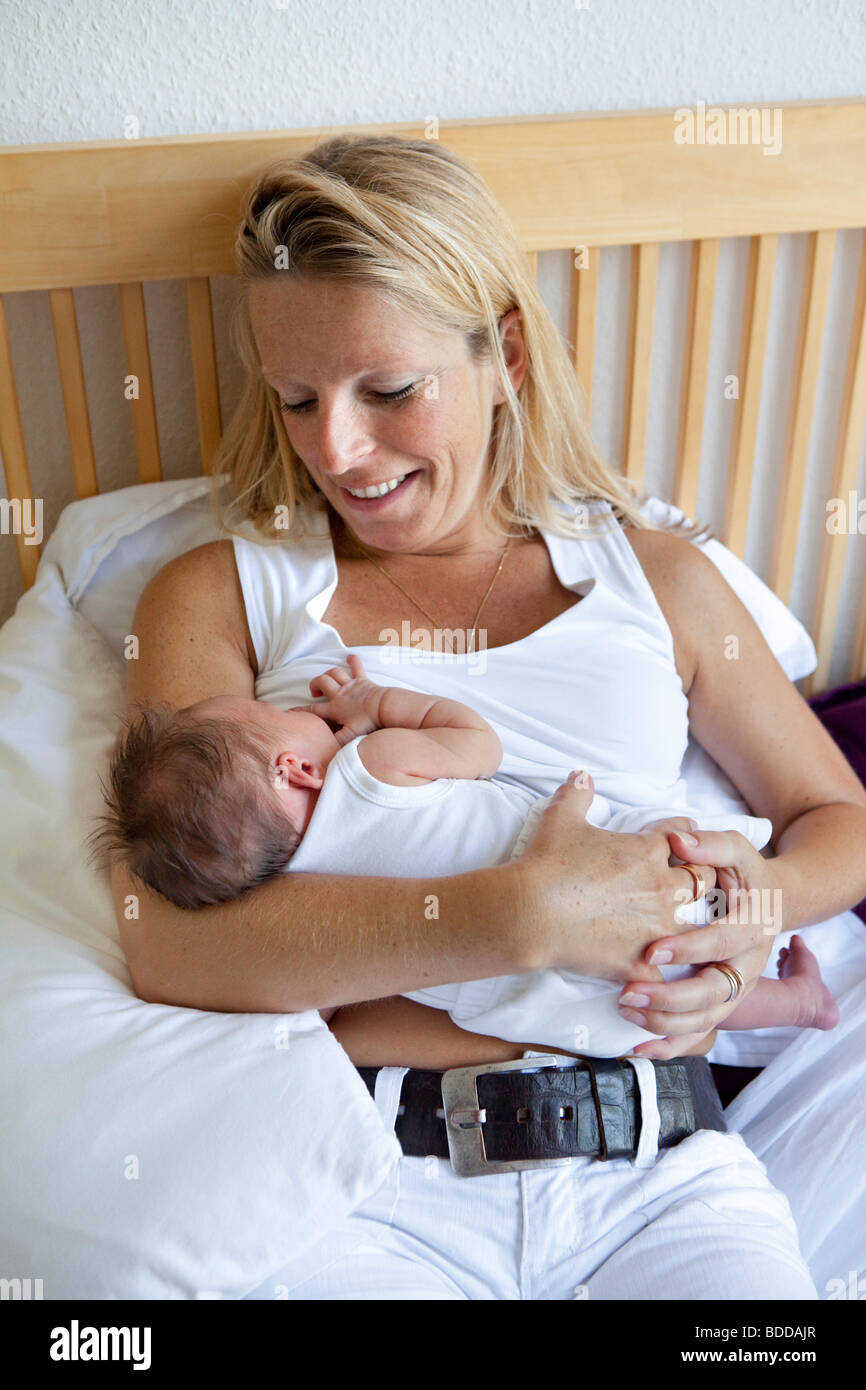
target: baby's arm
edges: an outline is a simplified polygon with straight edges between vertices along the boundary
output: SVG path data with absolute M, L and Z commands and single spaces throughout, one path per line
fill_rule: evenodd
M 367 678 L 359 656 L 348 655 L 349 671 L 337 666 L 310 682 L 311 694 L 327 696 L 327 704 L 310 706 L 319 715 L 343 726 L 335 736 L 342 745 L 366 733 L 359 755 L 366 769 L 381 781 L 395 785 L 414 785 L 444 777 L 472 779 L 491 776 L 501 764 L 502 750 L 500 740 L 486 720 L 461 702 L 397 688 L 379 686 Z

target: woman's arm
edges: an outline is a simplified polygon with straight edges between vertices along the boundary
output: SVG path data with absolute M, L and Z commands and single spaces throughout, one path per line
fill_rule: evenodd
M 564 785 L 541 817 L 528 851 L 513 863 L 450 877 L 422 880 L 304 874 L 279 875 L 232 902 L 191 911 L 178 908 L 116 866 L 111 881 L 122 942 L 136 992 L 147 1001 L 218 1011 L 287 1012 L 328 1008 L 436 985 L 540 969 L 555 964 L 600 978 L 658 980 L 659 972 L 642 957 L 664 922 L 675 931 L 674 911 L 683 880 L 667 867 L 668 849 L 665 833 L 618 836 L 587 825 L 585 817 L 592 791 Z M 634 899 L 615 908 L 616 875 L 637 880 Z
M 335 1011 L 329 1026 L 355 1066 L 377 1066 L 398 1065 L 434 1069 L 444 1069 L 520 1059 L 527 1048 L 563 1055 L 564 1049 L 534 1042 L 518 1043 L 469 1032 L 455 1024 L 447 1012 L 400 996 L 347 1006 Z M 714 1032 L 676 1055 L 703 1055 L 712 1047 L 715 1036 Z
M 523 1045 L 466 1031 L 454 1023 L 447 1012 L 401 996 L 394 996 L 341 1007 L 328 1023 L 331 1030 L 355 1066 L 403 1065 L 418 1068 L 443 1069 L 519 1059 L 528 1044 Z
M 659 979 L 658 971 L 642 959 L 646 946 L 661 933 L 675 930 L 676 895 L 690 880 L 684 870 L 669 868 L 666 835 L 610 835 L 584 822 L 592 791 L 563 787 L 536 830 L 533 858 L 454 877 L 412 880 L 304 874 L 279 875 L 232 902 L 191 911 L 178 908 L 115 865 L 112 885 L 121 939 L 136 991 L 146 1000 L 213 1010 L 283 1012 L 337 1006 L 432 985 L 527 971 L 559 962 L 582 973 L 610 979 Z M 133 622 L 141 655 L 129 667 L 129 701 L 163 699 L 179 708 L 216 694 L 254 695 L 255 660 L 230 541 L 202 545 L 169 563 L 150 581 L 139 602 Z M 685 818 L 674 818 L 669 826 L 685 828 Z M 617 883 L 623 888 L 615 911 Z
M 641 533 L 632 542 L 667 617 L 679 649 L 687 653 L 693 670 L 687 688 L 690 731 L 738 787 L 752 811 L 773 821 L 776 858 L 763 859 L 744 837 L 733 832 L 698 832 L 699 845 L 690 847 L 675 835 L 670 839 L 675 854 L 691 863 L 713 866 L 728 897 L 728 915 L 717 924 L 656 941 L 646 957 L 666 953 L 659 963 L 696 964 L 727 959 L 739 967 L 750 988 L 765 965 L 775 931 L 796 929 L 825 919 L 856 904 L 866 893 L 866 788 L 779 665 L 749 613 L 712 562 L 685 541 L 660 533 Z M 676 1040 L 684 1035 L 717 1025 L 734 1006 L 724 1002 L 729 987 L 720 972 L 708 969 L 699 976 L 639 991 L 650 998 L 650 1006 L 637 1012 L 623 1008 L 624 1015 Z M 654 1055 L 673 1055 L 647 1043 L 641 1047 Z M 735 889 L 737 910 L 730 909 Z
M 682 541 L 680 590 L 688 596 L 680 605 L 681 622 L 689 622 L 697 658 L 693 682 L 688 692 L 690 731 L 733 781 L 755 815 L 771 819 L 776 858 L 764 861 L 781 893 L 784 931 L 824 920 L 856 904 L 866 893 L 866 790 L 834 741 L 780 667 L 750 614 L 710 560 Z
M 135 988 L 145 1000 L 227 1011 L 291 1011 L 340 1004 L 423 986 L 523 969 L 519 873 L 461 876 L 459 880 L 397 880 L 305 874 L 280 875 L 233 902 L 194 911 L 181 910 L 132 876 L 123 865 L 113 866 L 112 887 L 121 938 Z M 231 542 L 216 542 L 195 548 L 166 565 L 147 585 L 134 612 L 133 629 L 139 639 L 139 656 L 128 668 L 128 700 L 164 699 L 179 708 L 216 694 L 255 695 L 255 662 Z M 429 894 L 435 893 L 439 916 L 431 918 Z

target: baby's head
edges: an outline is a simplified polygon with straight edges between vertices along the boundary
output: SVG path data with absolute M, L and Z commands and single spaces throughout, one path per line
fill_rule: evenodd
M 236 696 L 220 696 L 178 710 L 166 704 L 139 705 L 121 735 L 110 762 L 108 788 L 102 787 L 108 809 L 90 843 L 104 862 L 119 857 L 134 874 L 180 907 L 191 908 L 227 901 L 284 869 L 298 846 L 312 814 L 328 765 L 339 748 L 330 724 L 308 709 L 281 710 L 267 702 Z

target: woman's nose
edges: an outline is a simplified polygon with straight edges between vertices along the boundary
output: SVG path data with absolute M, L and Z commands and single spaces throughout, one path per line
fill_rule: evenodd
M 372 452 L 375 446 L 369 438 L 362 412 L 352 408 L 325 407 L 320 404 L 317 413 L 317 459 L 323 472 L 333 476 L 339 476 L 363 466 L 366 455 Z

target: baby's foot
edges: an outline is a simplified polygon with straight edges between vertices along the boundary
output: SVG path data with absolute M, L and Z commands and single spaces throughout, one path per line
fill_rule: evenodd
M 796 1026 L 828 1030 L 834 1028 L 839 1020 L 839 1011 L 834 999 L 821 978 L 818 962 L 799 935 L 793 935 L 789 947 L 783 947 L 780 951 L 777 968 L 779 978 L 791 986 L 797 1000 L 798 1015 Z

